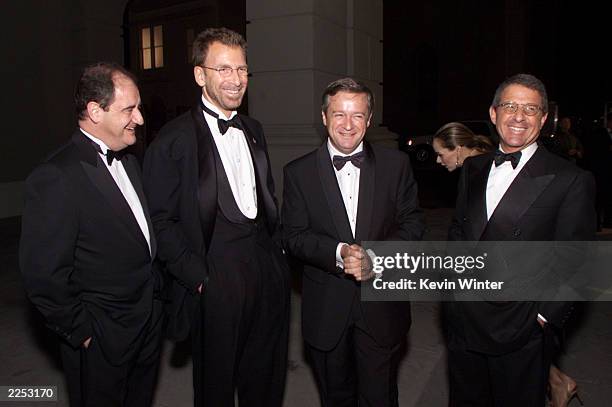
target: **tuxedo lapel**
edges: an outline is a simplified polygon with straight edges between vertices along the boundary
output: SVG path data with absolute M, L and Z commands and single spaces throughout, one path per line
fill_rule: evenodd
M 145 246 L 148 252 L 149 248 L 147 242 L 129 205 L 106 166 L 92 145 L 90 140 L 79 131 L 73 137 L 73 141 L 79 149 L 81 165 L 86 174 L 94 186 L 102 195 L 115 212 L 120 220 L 127 228 L 141 245 Z
M 261 188 L 260 195 L 262 198 L 264 207 L 268 209 L 266 211 L 269 223 L 276 223 L 278 215 L 277 212 L 277 207 L 272 194 L 268 187 L 267 177 L 269 171 L 266 153 L 261 142 L 257 142 L 258 138 L 264 135 L 257 134 L 255 130 L 248 125 L 247 121 L 238 116 L 243 126 L 244 135 L 251 153 L 255 171 Z M 270 216 L 275 217 L 271 220 Z
M 322 188 L 340 241 L 348 243 L 354 241 L 349 221 L 344 204 L 339 186 L 326 143 L 324 143 L 317 151 L 317 169 Z
M 482 235 L 487 225 L 486 192 L 487 182 L 492 162 L 492 155 L 490 159 L 486 159 L 476 163 L 469 168 L 471 174 L 467 174 L 470 181 L 468 200 L 468 217 L 471 221 L 472 227 L 472 231 L 474 240 L 478 240 Z
M 151 257 L 155 259 L 156 251 L 156 241 L 152 223 L 150 217 L 148 206 L 144 193 L 141 180 L 140 172 L 137 168 L 138 164 L 134 156 L 128 155 L 122 160 L 123 165 L 135 191 L 137 195 L 143 210 L 147 224 L 148 229 L 151 249 Z
M 375 172 L 376 166 L 374 153 L 369 143 L 364 142 L 365 159 L 362 164 L 360 170 L 358 209 L 357 214 L 355 240 L 359 242 L 367 240 L 370 234 L 375 196 Z
M 198 104 L 192 108 L 191 113 L 196 132 L 198 165 L 198 199 L 200 214 L 200 221 L 207 248 L 210 244 L 214 224 L 210 219 L 216 219 L 217 195 L 216 170 L 214 153 L 212 143 L 214 142 L 212 134 L 207 124 L 202 110 Z
M 495 229 L 506 230 L 508 225 L 513 225 L 528 209 L 555 177 L 555 175 L 545 173 L 543 162 L 545 158 L 540 150 L 544 147 L 539 147 L 535 154 L 524 167 L 517 176 L 504 195 L 490 219 L 490 224 L 495 225 Z

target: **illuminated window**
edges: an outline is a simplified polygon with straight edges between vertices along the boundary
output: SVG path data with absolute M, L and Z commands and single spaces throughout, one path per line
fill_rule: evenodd
M 160 68 L 164 66 L 163 47 L 163 30 L 162 25 L 157 25 L 153 27 L 146 27 L 141 29 L 141 67 L 146 70 L 154 68 Z

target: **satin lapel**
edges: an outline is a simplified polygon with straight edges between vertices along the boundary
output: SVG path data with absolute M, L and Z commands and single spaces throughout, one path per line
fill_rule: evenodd
M 512 225 L 516 223 L 555 177 L 555 174 L 546 174 L 543 164 L 545 159 L 544 154 L 543 147 L 539 147 L 535 154 L 523 168 L 514 180 L 504 195 L 490 219 L 490 224 L 494 224 L 497 230 L 505 225 Z
M 468 188 L 468 218 L 472 226 L 472 231 L 474 240 L 479 240 L 483 233 L 487 225 L 486 192 L 488 177 L 492 162 L 492 155 L 490 160 L 485 159 L 467 168 L 470 172 L 468 176 L 469 183 Z
M 141 204 L 147 224 L 151 248 L 151 258 L 155 259 L 156 251 L 156 241 L 152 223 L 150 217 L 147 203 L 142 185 L 140 172 L 137 167 L 139 165 L 135 157 L 131 155 L 127 155 L 122 161 L 124 167 Z M 143 234 L 143 238 L 146 245 L 146 240 Z
M 372 222 L 373 211 L 375 196 L 375 172 L 376 166 L 374 153 L 369 143 L 364 142 L 364 149 L 366 157 L 362 164 L 360 171 L 358 207 L 356 225 L 355 241 L 360 242 L 368 239 Z
M 140 228 L 132 211 L 109 171 L 87 138 L 80 131 L 73 136 L 73 141 L 78 146 L 80 153 L 81 165 L 89 179 L 100 192 L 118 216 L 120 220 L 144 247 L 148 250 L 148 246 Z
M 267 209 L 266 213 L 269 219 L 268 220 L 270 223 L 275 224 L 278 216 L 276 204 L 272 195 L 272 191 L 269 190 L 267 181 L 269 168 L 268 167 L 268 160 L 262 142 L 257 142 L 258 138 L 263 137 L 263 134 L 257 134 L 257 132 L 247 124 L 247 121 L 238 116 L 243 126 L 243 130 L 253 161 L 257 178 L 261 187 L 260 195 L 264 201 L 264 205 Z M 275 218 L 270 219 L 270 215 Z
M 214 219 L 216 218 L 217 196 L 216 174 L 215 161 L 212 143 L 214 142 L 213 137 L 207 124 L 203 113 L 198 104 L 192 108 L 191 113 L 196 131 L 197 145 L 198 150 L 197 154 L 198 160 L 198 200 L 200 212 L 200 221 L 206 246 L 210 247 L 210 240 L 214 226 Z
M 317 151 L 317 169 L 324 194 L 340 241 L 347 243 L 354 242 L 350 225 L 338 183 L 327 147 L 325 142 Z

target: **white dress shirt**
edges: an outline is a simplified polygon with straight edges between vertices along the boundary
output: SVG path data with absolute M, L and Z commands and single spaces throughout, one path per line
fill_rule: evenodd
M 521 157 L 516 168 L 513 168 L 510 161 L 506 161 L 497 167 L 493 162 L 488 178 L 486 193 L 486 199 L 487 219 L 489 220 L 501 200 L 518 174 L 535 153 L 538 147 L 537 143 L 534 143 L 521 150 Z M 547 322 L 546 318 L 540 314 L 537 315 L 543 322 Z M 500 148 L 502 152 L 504 151 Z
M 231 188 L 232 193 L 237 205 L 242 213 L 249 219 L 254 219 L 257 215 L 257 198 L 256 183 L 253 163 L 249 148 L 243 131 L 234 127 L 229 127 L 226 133 L 222 135 L 219 130 L 217 119 L 211 115 L 203 111 L 204 116 L 211 132 L 218 151 Z M 233 111 L 229 118 L 215 106 L 202 96 L 203 103 L 206 107 L 218 114 L 221 119 L 228 120 L 232 119 L 237 113 Z
M 353 237 L 355 237 L 356 222 L 358 207 L 359 186 L 360 176 L 360 169 L 355 166 L 349 161 L 339 170 L 334 169 L 339 188 L 341 193 Z M 330 160 L 333 160 L 333 156 L 338 155 L 343 157 L 348 155 L 338 151 L 331 143 L 328 138 L 327 146 L 330 156 Z M 342 246 L 347 243 L 340 242 L 337 246 L 336 255 L 336 262 L 337 266 L 343 268 L 344 266 L 343 260 L 340 254 Z M 350 155 L 363 151 L 363 141 L 362 141 Z
M 521 150 L 521 157 L 516 168 L 513 168 L 510 161 L 506 161 L 497 167 L 493 162 L 488 178 L 486 192 L 486 201 L 487 219 L 489 220 L 501 200 L 516 177 L 538 148 L 538 144 L 534 143 Z
M 94 136 L 81 129 L 80 129 L 88 138 L 100 146 L 102 153 L 99 154 L 123 196 L 127 202 L 147 242 L 151 254 L 150 233 L 142 205 L 121 161 L 117 160 L 113 160 L 109 166 L 105 154 L 109 149 L 104 142 L 98 139 Z

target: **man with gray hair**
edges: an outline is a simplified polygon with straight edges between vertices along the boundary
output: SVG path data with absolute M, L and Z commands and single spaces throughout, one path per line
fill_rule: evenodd
M 489 111 L 490 117 L 500 136 L 499 150 L 466 159 L 460 179 L 456 209 L 449 233 L 449 239 L 457 241 L 570 241 L 592 240 L 595 232 L 594 183 L 590 174 L 539 146 L 537 140 L 548 113 L 547 93 L 543 83 L 531 74 L 517 74 L 499 84 Z M 544 405 L 550 365 L 554 350 L 554 333 L 562 328 L 572 309 L 571 302 L 476 302 L 445 302 L 451 406 L 489 406 L 504 407 Z

